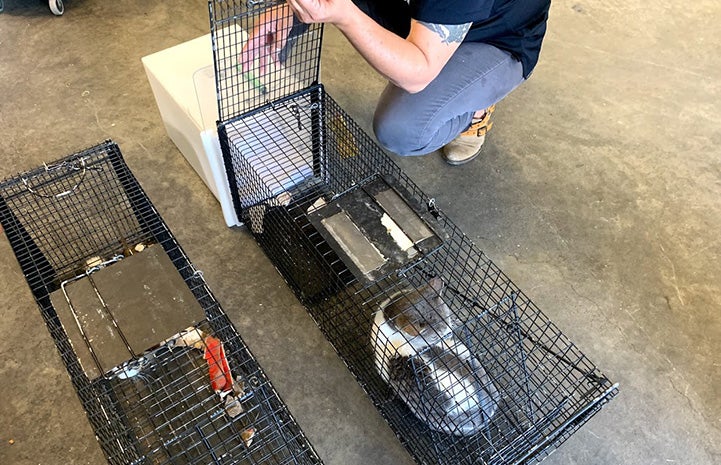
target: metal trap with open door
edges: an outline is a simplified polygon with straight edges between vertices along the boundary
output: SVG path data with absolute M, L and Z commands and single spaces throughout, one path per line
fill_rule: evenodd
M 209 1 L 220 119 L 217 128 L 235 211 L 259 243 L 412 456 L 421 464 L 509 464 L 538 462 L 554 450 L 616 395 L 618 387 L 599 371 L 575 345 L 461 232 L 326 92 L 319 79 L 321 26 L 299 26 L 281 2 L 247 2 L 240 0 Z M 282 60 L 273 61 L 275 50 L 257 49 L 259 60 L 277 65 L 262 74 L 259 61 L 250 65 L 251 72 L 261 74 L 263 89 L 238 73 L 238 60 L 250 36 L 231 32 L 239 29 L 256 38 L 267 20 L 284 25 L 292 37 Z
M 0 221 L 109 464 L 118 464 L 317 464 L 322 463 L 212 294 L 199 271 L 191 263 L 127 167 L 116 144 L 107 142 L 0 182 Z

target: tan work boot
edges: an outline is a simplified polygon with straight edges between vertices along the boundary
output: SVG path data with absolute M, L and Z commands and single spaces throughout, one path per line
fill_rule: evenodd
M 457 137 L 442 148 L 442 155 L 445 161 L 450 164 L 455 166 L 464 164 L 469 162 L 478 156 L 485 141 L 486 134 L 492 127 L 493 123 L 490 121 L 491 115 L 495 109 L 495 104 L 486 110 L 482 118 L 478 119 L 474 118 L 469 128 L 463 132 Z

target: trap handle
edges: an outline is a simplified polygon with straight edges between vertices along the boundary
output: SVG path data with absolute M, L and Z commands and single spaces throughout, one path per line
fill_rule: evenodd
M 74 171 L 80 171 L 80 177 L 76 183 L 69 189 L 59 193 L 53 194 L 46 194 L 38 191 L 35 187 L 31 186 L 27 178 L 23 177 L 22 180 L 24 186 L 31 194 L 45 198 L 58 198 L 58 199 L 71 194 L 81 185 L 85 178 L 87 171 L 87 167 L 85 162 L 85 158 L 80 158 L 76 161 L 64 161 L 56 165 L 48 165 L 44 164 L 45 172 L 63 169 L 64 168 Z

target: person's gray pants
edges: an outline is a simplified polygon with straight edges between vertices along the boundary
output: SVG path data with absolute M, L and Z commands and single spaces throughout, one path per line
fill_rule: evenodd
M 450 142 L 469 126 L 475 111 L 482 110 L 498 102 L 524 81 L 522 65 L 508 53 L 488 44 L 478 43 L 462 43 L 438 76 L 422 92 L 410 94 L 391 84 L 386 87 L 379 100 L 374 119 L 374 131 L 380 144 L 390 151 L 400 155 L 422 155 L 436 150 Z M 382 26 L 402 37 L 406 37 L 410 30 L 410 8 L 405 0 L 385 0 L 381 1 L 353 0 L 357 6 Z
M 441 148 L 470 126 L 474 111 L 485 109 L 499 101 L 524 81 L 521 63 L 508 53 L 488 44 L 478 43 L 462 43 L 438 76 L 421 92 L 411 94 L 389 83 L 379 99 L 373 122 L 374 131 L 379 143 L 390 151 L 400 155 L 423 155 Z

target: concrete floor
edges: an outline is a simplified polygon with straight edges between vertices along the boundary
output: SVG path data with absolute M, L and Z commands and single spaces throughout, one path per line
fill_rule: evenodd
M 554 0 L 541 61 L 531 80 L 500 104 L 484 156 L 465 168 L 448 168 L 436 156 L 396 161 L 609 377 L 621 383 L 621 394 L 547 460 L 547 464 L 721 464 L 721 244 L 721 53 L 721 5 L 718 1 Z M 0 18 L 0 179 L 110 138 L 117 141 L 135 175 L 207 281 L 327 465 L 412 463 L 294 296 L 245 230 L 225 228 L 219 205 L 167 137 L 139 58 L 208 32 L 205 1 L 172 2 L 73 0 L 64 17 L 53 17 L 43 1 L 7 0 Z M 100 464 L 104 459 L 6 240 L 0 239 L 0 459 L 1 464 Z M 384 85 L 335 30 L 327 28 L 322 75 L 330 93 L 363 126 L 369 128 L 376 97 Z

